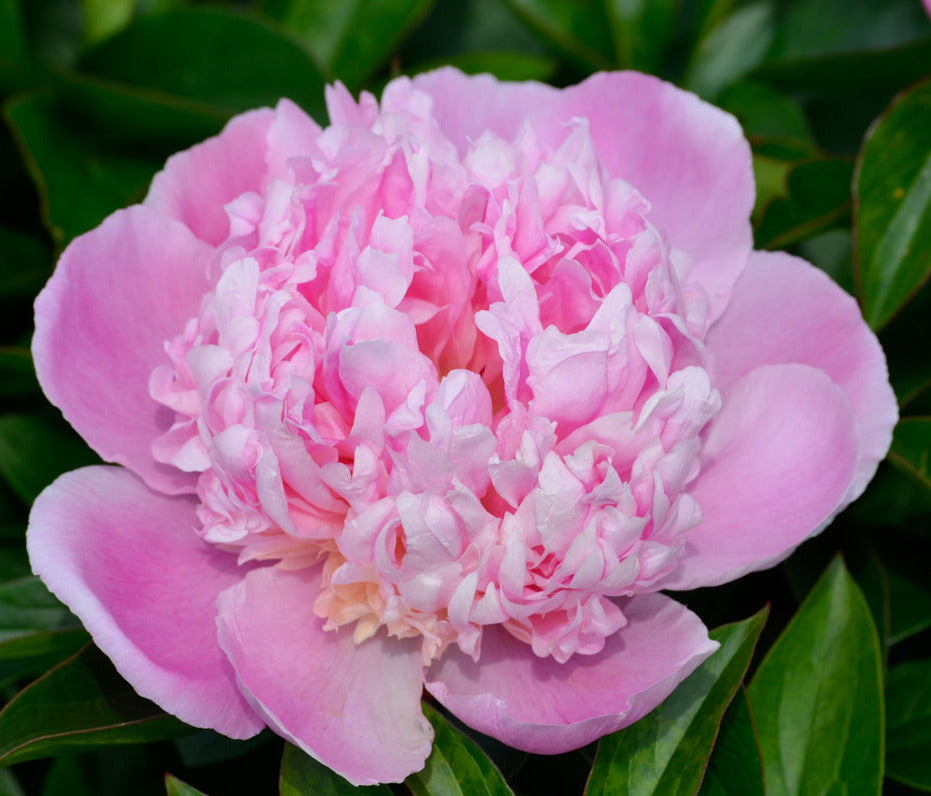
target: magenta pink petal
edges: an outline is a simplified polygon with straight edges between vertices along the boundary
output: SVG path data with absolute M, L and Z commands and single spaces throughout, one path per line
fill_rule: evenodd
M 272 110 L 265 108 L 242 114 L 232 119 L 220 134 L 169 158 L 164 169 L 155 175 L 144 204 L 154 210 L 183 222 L 198 238 L 214 245 L 222 243 L 229 233 L 229 222 L 224 208 L 226 204 L 247 191 L 258 191 L 263 188 L 266 171 L 266 135 L 275 115 Z
M 138 692 L 191 725 L 212 728 L 235 738 L 246 738 L 258 732 L 264 725 L 239 692 L 233 671 L 218 645 L 215 622 L 217 594 L 237 582 L 241 576 L 233 556 L 206 545 L 195 533 L 194 501 L 187 498 L 167 498 L 152 491 L 125 469 L 95 466 L 62 475 L 37 498 L 32 511 L 26 540 L 33 571 L 81 620 L 96 642 Z
M 756 252 L 736 288 L 726 313 L 710 331 L 707 342 L 712 359 L 716 387 L 725 392 L 740 378 L 759 365 L 797 362 L 813 366 L 825 372 L 845 393 L 850 403 L 859 436 L 859 461 L 856 474 L 844 502 L 849 503 L 862 492 L 888 448 L 898 413 L 894 394 L 889 384 L 885 358 L 877 339 L 865 324 L 855 301 L 823 273 L 802 260 L 783 253 Z
M 129 466 L 156 490 L 173 493 L 193 491 L 193 476 L 154 461 L 150 444 L 173 424 L 173 413 L 153 400 L 147 391 L 152 368 L 167 361 L 163 343 L 175 336 L 198 311 L 201 296 L 207 288 L 206 273 L 212 250 L 192 235 L 183 225 L 139 205 L 114 213 L 100 227 L 74 240 L 63 253 L 53 276 L 35 302 L 36 330 L 32 349 L 39 381 L 50 401 L 60 408 L 68 421 L 104 459 Z
M 498 627 L 485 627 L 479 664 L 452 647 L 427 672 L 426 688 L 449 710 L 471 727 L 515 747 L 534 753 L 552 754 L 574 749 L 638 720 L 655 707 L 717 647 L 696 615 L 661 593 L 633 597 L 621 606 L 629 624 L 607 639 L 603 651 L 595 655 L 575 655 L 562 665 L 551 658 L 538 658 L 527 645 Z
M 688 532 L 685 550 L 679 556 L 680 568 L 661 584 L 664 589 L 687 589 L 724 583 L 753 570 L 765 569 L 788 556 L 797 545 L 823 528 L 839 508 L 853 478 L 857 461 L 858 441 L 850 406 L 842 390 L 822 372 L 802 364 L 763 366 L 747 374 L 725 395 L 724 403 L 704 442 L 702 471 L 689 491 L 701 509 L 703 521 Z
M 409 774 L 422 768 L 431 748 L 433 731 L 421 711 L 422 675 L 419 640 L 388 639 L 381 633 L 355 645 L 352 626 L 327 632 L 312 608 L 319 589 L 320 569 L 289 571 L 265 568 L 250 572 L 240 584 L 224 593 L 219 600 L 220 643 L 235 668 L 242 687 L 273 729 L 355 784 L 402 781 Z

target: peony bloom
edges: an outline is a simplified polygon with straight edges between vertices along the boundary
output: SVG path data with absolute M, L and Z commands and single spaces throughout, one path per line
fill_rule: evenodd
M 897 413 L 881 349 L 850 298 L 811 265 L 785 254 L 753 253 L 749 214 L 754 198 L 750 151 L 734 118 L 671 85 L 637 73 L 600 74 L 571 89 L 503 83 L 446 69 L 389 84 L 380 103 L 365 93 L 357 103 L 341 85 L 327 91 L 331 125 L 323 130 L 290 101 L 236 117 L 220 135 L 171 158 L 141 205 L 119 211 L 68 247 L 36 305 L 35 363 L 46 394 L 109 465 L 62 475 L 35 503 L 27 538 L 33 569 L 75 613 L 137 691 L 190 724 L 244 739 L 267 725 L 356 784 L 400 780 L 425 764 L 433 734 L 419 707 L 423 688 L 468 725 L 521 749 L 548 754 L 576 748 L 645 716 L 715 649 L 700 619 L 662 592 L 718 584 L 779 562 L 861 493 L 887 449 Z

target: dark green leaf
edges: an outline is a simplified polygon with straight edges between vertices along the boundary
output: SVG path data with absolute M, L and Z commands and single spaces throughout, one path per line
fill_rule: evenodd
M 64 750 L 88 749 L 104 745 L 146 742 L 174 737 L 190 732 L 190 728 L 141 697 L 119 676 L 107 658 L 96 647 L 89 646 L 53 669 L 19 693 L 0 713 L 0 766 L 59 753 Z
M 280 796 L 307 796 L 311 793 L 315 796 L 350 796 L 354 794 L 373 796 L 390 796 L 391 792 L 387 786 L 383 785 L 356 787 L 324 765 L 291 744 L 286 744 L 282 760 L 279 785 L 280 789 Z
M 162 164 L 118 151 L 108 150 L 74 126 L 70 119 L 62 114 L 48 92 L 17 96 L 5 106 L 6 116 L 11 124 L 28 167 L 43 199 L 43 213 L 50 233 L 61 244 L 98 224 L 113 211 L 143 197 L 151 177 Z
M 675 0 L 606 0 L 607 13 L 615 46 L 617 65 L 623 68 L 630 68 L 648 72 L 656 72 L 661 64 L 674 28 L 676 5 Z
M 167 796 L 207 796 L 203 792 L 188 785 L 170 774 L 165 774 L 165 786 Z
M 931 49 L 927 45 L 931 36 L 931 25 L 920 3 L 909 0 L 860 0 L 854 4 L 846 0 L 820 0 L 816 4 L 805 0 L 793 0 L 783 15 L 778 35 L 763 71 L 766 76 L 783 84 L 802 87 L 808 90 L 847 90 L 882 84 L 903 85 L 926 74 L 931 63 Z
M 265 105 L 272 105 L 281 97 L 289 97 L 321 121 L 324 117 L 323 79 L 314 61 L 303 48 L 270 22 L 216 8 L 192 6 L 163 13 L 140 17 L 124 30 L 86 53 L 79 62 L 80 70 L 115 82 L 198 102 L 216 112 L 230 114 Z
M 887 749 L 886 764 L 888 777 L 926 791 L 931 791 L 931 757 L 927 754 L 931 746 L 931 658 L 900 664 L 889 669 L 886 693 L 887 719 L 886 745 Z
M 0 95 L 9 93 L 22 88 L 27 84 L 31 65 L 19 0 L 0 0 Z
M 25 792 L 19 784 L 11 771 L 6 768 L 0 771 L 0 796 L 26 796 Z
M 913 482 L 931 495 L 931 434 L 931 417 L 911 417 L 900 420 L 893 432 L 893 441 L 888 456 L 890 462 L 898 469 L 911 478 Z
M 916 534 L 897 532 L 892 537 L 888 532 L 884 538 L 877 540 L 880 558 L 883 563 L 889 587 L 890 619 L 890 643 L 897 643 L 909 638 L 931 626 L 931 581 L 928 577 L 927 561 L 931 553 L 931 541 Z
M 879 793 L 882 781 L 883 719 L 881 657 L 877 635 L 865 600 L 839 558 L 832 563 L 761 664 L 749 689 L 751 708 L 756 719 L 763 759 L 767 795 L 774 796 L 853 792 L 860 794 Z
M 427 71 L 448 65 L 453 66 L 468 74 L 490 73 L 501 80 L 514 81 L 534 80 L 543 82 L 551 78 L 558 68 L 557 62 L 552 59 L 520 52 L 503 52 L 465 53 L 434 61 L 420 62 L 410 68 L 409 73 L 414 74 Z
M 811 135 L 805 115 L 799 103 L 793 98 L 764 83 L 753 81 L 747 81 L 729 87 L 719 96 L 718 104 L 738 118 L 746 135 L 752 140 L 764 137 L 804 142 L 810 145 Z
M 0 661 L 56 653 L 63 651 L 71 654 L 87 642 L 87 636 L 76 619 L 47 589 L 37 577 L 29 576 L 0 584 Z
M 136 4 L 136 0 L 82 0 L 87 41 L 94 42 L 109 36 L 127 25 L 132 18 Z
M 840 159 L 817 159 L 795 165 L 789 170 L 786 180 L 786 196 L 774 199 L 764 211 L 755 231 L 757 248 L 780 250 L 841 224 L 848 218 L 851 203 L 850 186 L 853 168 L 850 162 Z
M 357 86 L 374 73 L 398 47 L 429 11 L 435 0 L 416 0 L 400 3 L 395 0 L 291 0 L 282 22 L 301 37 L 327 71 L 328 78 L 341 80 L 350 87 Z
M 740 7 L 720 22 L 697 47 L 692 56 L 683 78 L 683 86 L 709 100 L 715 100 L 722 90 L 740 80 L 763 61 L 774 35 L 774 17 L 772 7 L 766 2 L 760 2 Z
M 858 268 L 864 316 L 873 328 L 879 328 L 887 322 L 931 274 L 931 126 L 927 123 L 931 112 L 931 81 L 926 81 L 898 97 L 868 133 L 858 158 L 855 186 L 855 207 L 856 263 Z
M 0 285 L 0 299 L 33 297 L 51 275 L 51 254 L 45 244 L 36 237 L 5 227 L 0 227 Z
M 849 227 L 825 231 L 799 243 L 798 252 L 802 257 L 826 273 L 841 287 L 852 296 L 855 292 L 852 259 L 852 237 Z
M 0 474 L 25 503 L 31 503 L 40 492 L 59 475 L 77 467 L 100 462 L 80 438 L 62 421 L 53 421 L 43 416 L 10 414 L 0 416 Z
M 36 394 L 39 390 L 31 355 L 28 349 L 10 346 L 0 346 L 0 396 L 19 396 Z
M 416 796 L 513 796 L 512 792 L 499 771 L 492 762 L 476 744 L 456 729 L 437 711 L 425 704 L 424 711 L 434 728 L 436 734 L 432 751 L 423 770 L 409 776 L 405 782 Z
M 745 621 L 723 626 L 712 632 L 711 637 L 721 643 L 721 647 L 694 672 L 655 710 L 632 726 L 601 739 L 596 758 L 585 792 L 586 796 L 622 796 L 626 794 L 652 795 L 694 793 L 700 784 L 723 714 L 744 676 L 768 614 L 767 608 Z
M 741 687 L 724 715 L 719 733 L 699 792 L 700 796 L 763 796 L 764 791 L 762 761 L 746 691 Z
M 505 0 L 515 13 L 550 46 L 587 68 L 608 69 L 614 65 L 615 55 L 614 43 L 611 37 L 611 27 L 608 21 L 603 2 L 596 0 Z

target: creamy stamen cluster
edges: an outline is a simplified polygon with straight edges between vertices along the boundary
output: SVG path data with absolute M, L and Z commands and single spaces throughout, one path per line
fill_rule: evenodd
M 305 133 L 289 147 L 293 156 L 271 164 L 263 191 L 243 194 L 226 206 L 230 232 L 210 265 L 212 290 L 202 298 L 199 314 L 165 344 L 166 361 L 150 375 L 150 395 L 174 413 L 174 425 L 152 445 L 156 460 L 196 474 L 202 538 L 249 561 L 298 570 L 323 562 L 319 593 L 307 595 L 328 629 L 350 626 L 359 644 L 383 627 L 394 637 L 419 637 L 425 665 L 453 644 L 477 660 L 484 626 L 499 624 L 538 654 L 563 662 L 574 654 L 595 654 L 626 621 L 616 598 L 654 591 L 673 569 L 686 532 L 702 518 L 688 487 L 699 471 L 700 433 L 721 405 L 707 372 L 702 341 L 707 329 L 704 295 L 679 284 L 676 267 L 685 259 L 650 222 L 650 199 L 602 168 L 583 119 L 566 119 L 562 144 L 546 146 L 527 123 L 512 141 L 485 132 L 460 152 L 431 118 L 431 100 L 404 80 L 391 83 L 380 106 L 367 94 L 357 103 L 339 86 L 327 95 L 332 125 L 322 130 L 285 100 L 277 114 Z

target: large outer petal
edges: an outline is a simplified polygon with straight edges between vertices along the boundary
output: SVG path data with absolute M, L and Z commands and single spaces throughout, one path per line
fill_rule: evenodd
M 407 775 L 422 768 L 432 745 L 433 731 L 420 709 L 422 674 L 419 639 L 388 639 L 382 632 L 358 645 L 354 643 L 352 626 L 327 633 L 312 607 L 319 590 L 320 569 L 289 571 L 267 568 L 251 571 L 240 584 L 221 595 L 218 603 L 220 642 L 236 670 L 242 688 L 269 724 L 280 734 L 355 784 L 402 781 Z
M 163 344 L 182 331 L 187 320 L 197 314 L 201 297 L 207 288 L 206 274 L 212 251 L 181 224 L 139 205 L 114 213 L 97 228 L 73 241 L 63 253 L 55 272 L 36 300 L 33 351 L 38 378 L 46 394 L 74 427 L 104 459 L 126 465 L 142 476 L 151 487 L 170 494 L 194 490 L 193 476 L 157 463 L 151 456 L 151 442 L 170 427 L 174 413 L 151 399 L 148 390 L 149 377 L 155 365 L 168 362 Z
M 723 406 L 704 440 L 702 470 L 690 491 L 702 510 L 703 521 L 688 532 L 677 570 L 661 584 L 661 588 L 682 589 L 721 584 L 751 571 L 767 568 L 788 556 L 797 545 L 824 527 L 841 505 L 856 470 L 858 447 L 857 434 L 850 405 L 842 390 L 821 371 L 804 364 L 762 366 L 748 373 L 725 394 Z
M 786 254 L 756 252 L 737 286 L 725 314 L 709 333 L 707 343 L 712 360 L 714 384 L 724 393 L 751 369 L 764 364 L 802 363 L 822 370 L 847 394 L 860 439 L 858 468 L 844 501 L 845 506 L 861 494 L 889 447 L 898 415 L 895 397 L 888 380 L 886 362 L 878 340 L 865 323 L 856 302 L 823 273 L 802 260 Z
M 628 181 L 653 204 L 649 218 L 692 263 L 686 281 L 701 285 L 711 299 L 710 318 L 718 317 L 753 247 L 749 216 L 755 197 L 750 148 L 734 117 L 657 78 L 634 72 L 598 73 L 577 86 L 560 91 L 535 83 L 500 83 L 490 76 L 468 77 L 452 69 L 443 69 L 415 77 L 414 85 L 432 96 L 435 115 L 443 131 L 461 147 L 487 129 L 505 138 L 513 137 L 527 118 L 550 145 L 563 141 L 568 131 L 567 124 L 574 116 L 587 119 L 596 148 L 610 175 Z
M 210 727 L 233 737 L 248 738 L 265 726 L 239 692 L 233 671 L 218 645 L 215 621 L 217 595 L 238 581 L 242 574 L 235 565 L 235 556 L 210 547 L 195 534 L 194 501 L 186 497 L 169 498 L 153 492 L 129 472 L 120 468 L 95 466 L 64 474 L 43 492 L 34 503 L 26 541 L 33 570 L 81 620 L 96 642 L 138 692 L 193 726 Z
M 446 707 L 468 725 L 507 744 L 530 752 L 549 754 L 572 750 L 636 721 L 655 707 L 719 645 L 709 639 L 705 628 L 696 615 L 662 594 L 633 596 L 622 608 L 629 623 L 606 641 L 605 649 L 595 656 L 575 655 L 563 664 L 534 655 L 530 647 L 496 626 L 485 627 L 479 664 L 453 647 L 427 671 L 427 689 Z
M 155 175 L 144 204 L 158 212 L 182 222 L 199 238 L 216 246 L 228 238 L 229 222 L 224 208 L 226 204 L 247 191 L 260 191 L 263 187 L 267 171 L 266 158 L 266 137 L 275 115 L 271 109 L 263 108 L 236 116 L 228 123 L 220 134 L 169 158 L 163 170 Z

